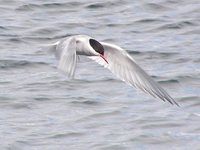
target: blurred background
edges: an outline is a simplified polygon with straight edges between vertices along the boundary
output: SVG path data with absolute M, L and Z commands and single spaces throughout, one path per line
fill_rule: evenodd
M 64 149 L 77 150 L 153 150 L 157 149 L 162 150 L 170 149 L 175 150 L 200 150 L 200 41 L 200 0 L 154 0 L 150 1 L 144 0 L 139 1 L 127 0 L 96 0 L 47 0 L 0 0 L 0 7 L 0 113 L 0 150 L 15 150 L 60 150 Z M 131 87 L 120 81 L 107 70 L 92 61 L 81 56 L 76 73 L 75 80 L 69 80 L 56 69 L 56 62 L 54 57 L 48 54 L 46 49 L 42 48 L 41 45 L 56 42 L 67 35 L 86 34 L 100 41 L 104 41 L 116 44 L 127 50 L 143 69 L 147 71 L 165 89 L 174 97 L 181 107 L 179 108 L 155 99 Z

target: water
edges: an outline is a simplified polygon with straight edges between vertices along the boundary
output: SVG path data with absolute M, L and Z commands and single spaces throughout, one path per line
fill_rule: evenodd
M 142 1 L 122 0 L 100 1 L 85 0 L 79 1 L 51 0 L 47 1 L 39 0 L 1 0 L 0 5 L 0 109 L 0 149 L 17 150 L 59 150 L 63 149 L 76 150 L 153 150 L 157 149 L 162 150 L 170 149 L 177 150 L 200 150 L 200 76 L 200 27 L 200 2 L 196 0 L 183 0 L 179 1 L 167 0 Z M 79 62 L 75 80 L 69 80 L 55 68 L 55 58 L 47 54 L 45 49 L 41 49 L 41 44 L 51 43 L 68 35 L 87 34 L 99 40 L 114 43 L 129 51 L 141 66 L 172 95 L 181 106 L 180 109 L 146 95 L 116 79 L 111 73 L 92 61 L 82 57 Z

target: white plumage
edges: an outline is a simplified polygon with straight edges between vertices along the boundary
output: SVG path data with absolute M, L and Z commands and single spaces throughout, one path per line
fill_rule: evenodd
M 98 63 L 108 69 L 119 78 L 128 84 L 135 87 L 140 89 L 146 93 L 151 95 L 164 101 L 167 101 L 178 106 L 179 106 L 171 96 L 142 69 L 142 68 L 138 66 L 135 60 L 123 49 L 118 46 L 111 44 L 103 42 L 99 42 L 91 37 L 84 35 L 77 35 L 75 36 L 71 36 L 63 39 L 56 43 L 52 45 L 51 49 L 55 54 L 59 61 L 58 68 L 67 74 L 71 78 L 73 78 L 77 62 L 77 55 L 85 55 Z

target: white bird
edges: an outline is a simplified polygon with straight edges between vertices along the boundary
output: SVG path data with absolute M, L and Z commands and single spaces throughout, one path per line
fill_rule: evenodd
M 139 66 L 137 64 L 135 60 L 123 49 L 118 46 L 104 42 L 100 42 L 89 36 L 85 35 L 77 35 L 73 36 L 69 36 L 51 45 L 50 51 L 54 53 L 56 57 L 59 60 L 57 68 L 59 69 L 67 74 L 70 79 L 74 77 L 77 61 L 77 55 L 85 55 L 98 63 L 108 69 L 119 78 L 128 84 L 135 87 L 140 89 L 144 92 L 162 100 L 167 101 L 172 104 L 179 106 L 177 102 L 156 82 Z

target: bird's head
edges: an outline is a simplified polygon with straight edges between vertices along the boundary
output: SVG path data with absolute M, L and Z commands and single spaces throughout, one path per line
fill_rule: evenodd
M 105 57 L 104 54 L 104 48 L 101 43 L 100 43 L 97 41 L 93 39 L 89 39 L 89 43 L 93 50 L 95 50 L 96 53 L 98 53 L 98 55 L 102 58 L 108 63 L 108 62 Z

